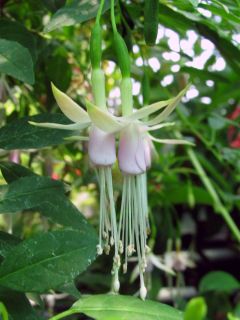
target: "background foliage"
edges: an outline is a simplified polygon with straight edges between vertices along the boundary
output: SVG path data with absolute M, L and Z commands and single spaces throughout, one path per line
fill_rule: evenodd
M 108 292 L 111 285 L 111 258 L 101 257 L 95 260 L 96 234 L 98 215 L 98 189 L 94 171 L 88 163 L 87 144 L 68 141 L 69 132 L 35 127 L 28 124 L 29 120 L 68 123 L 67 119 L 59 113 L 51 92 L 50 81 L 84 106 L 84 95 L 91 99 L 89 48 L 89 38 L 98 6 L 97 1 L 33 0 L 1 0 L 0 5 L 0 161 L 1 175 L 0 198 L 1 227 L 0 238 L 0 299 L 7 309 L 12 320 L 43 319 L 68 308 L 83 293 L 96 294 L 72 307 L 96 319 L 113 319 L 106 309 L 110 306 L 115 310 L 114 319 L 121 319 L 123 314 L 116 311 L 119 306 L 133 307 L 133 317 L 139 318 L 138 311 L 145 311 L 140 319 L 159 319 L 154 312 L 165 320 L 184 318 L 181 314 L 160 304 L 148 305 L 134 299 L 121 297 L 115 298 L 97 294 Z M 149 175 L 148 192 L 152 233 L 149 242 L 152 251 L 148 259 L 147 281 L 150 299 L 167 302 L 184 311 L 188 299 L 200 294 L 204 299 L 192 300 L 186 309 L 184 319 L 192 319 L 191 312 L 200 319 L 237 320 L 240 316 L 239 287 L 239 247 L 230 217 L 240 226 L 240 135 L 239 131 L 240 65 L 240 0 L 182 1 L 159 0 L 157 45 L 147 46 L 144 37 L 144 1 L 118 1 L 117 8 L 117 25 L 127 44 L 132 61 L 132 76 L 134 84 L 134 101 L 137 109 L 144 104 L 172 97 L 191 80 L 192 86 L 173 117 L 177 129 L 163 129 L 162 136 L 170 137 L 182 135 L 193 138 L 196 148 L 156 146 L 157 156 Z M 103 65 L 107 75 L 106 87 L 109 95 L 109 104 L 118 115 L 120 73 L 115 63 L 109 14 L 109 2 L 106 1 L 103 23 L 104 39 Z M 121 279 L 122 284 L 121 293 L 132 295 L 137 292 L 136 270 L 133 262 L 130 273 Z M 174 278 L 161 271 L 160 257 L 177 272 Z M 122 181 L 116 167 L 113 177 L 117 183 L 116 198 L 118 204 Z M 103 313 L 90 312 L 88 304 L 99 306 Z M 145 310 L 149 310 L 154 313 L 149 316 Z

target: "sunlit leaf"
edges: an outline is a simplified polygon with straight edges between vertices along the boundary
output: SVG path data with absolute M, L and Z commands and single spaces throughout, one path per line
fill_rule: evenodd
M 182 320 L 183 318 L 181 312 L 169 306 L 156 302 L 151 301 L 149 300 L 143 301 L 137 298 L 131 296 L 115 295 L 96 295 L 83 298 L 76 302 L 72 307 L 73 312 L 83 313 L 97 320 L 123 320 L 154 320 L 158 319 L 169 320 Z

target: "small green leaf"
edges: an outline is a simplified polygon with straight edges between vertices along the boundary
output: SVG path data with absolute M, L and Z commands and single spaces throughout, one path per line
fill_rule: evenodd
M 202 278 L 200 284 L 199 289 L 201 293 L 202 293 L 210 291 L 223 292 L 227 292 L 229 293 L 236 289 L 239 289 L 240 285 L 238 281 L 231 274 L 221 271 L 215 271 L 209 273 Z
M 6 125 L 0 129 L 0 142 L 1 148 L 7 150 L 20 149 L 24 149 L 43 148 L 43 147 L 56 145 L 67 142 L 64 139 L 74 134 L 72 131 L 64 130 L 43 128 L 35 126 L 29 124 L 28 121 L 39 122 L 53 122 L 67 124 L 71 123 L 64 115 L 60 114 L 42 114 L 40 115 L 30 117 L 26 117 L 12 122 Z
M 94 231 L 83 227 L 79 231 L 75 230 L 59 230 L 38 235 L 22 242 L 14 248 L 6 256 L 0 268 L 0 285 L 10 289 L 25 292 L 34 292 L 41 293 L 49 290 L 58 288 L 63 285 L 72 281 L 78 275 L 85 270 L 95 257 L 96 251 L 96 236 Z
M 50 21 L 46 26 L 44 29 L 44 33 L 50 32 L 58 28 L 60 28 L 64 26 L 69 26 L 84 22 L 96 17 L 98 8 L 99 6 L 99 0 L 97 6 L 96 4 L 92 5 L 93 4 L 89 1 L 85 1 L 83 2 L 78 0 L 74 0 L 70 5 L 67 5 L 59 9 L 52 17 Z M 108 0 L 105 3 L 103 10 L 103 13 L 110 8 L 110 1 Z
M 0 39 L 0 72 L 4 73 L 13 77 L 19 80 L 30 84 L 34 84 L 34 78 L 33 61 L 28 49 L 27 49 L 19 43 L 14 41 L 4 40 L 6 39 Z
M 141 300 L 132 296 L 112 295 L 96 295 L 82 298 L 75 303 L 69 311 L 72 310 L 72 313 L 83 313 L 90 317 L 92 317 L 97 320 L 140 320 L 154 320 L 158 319 L 165 320 L 182 320 L 183 318 L 181 312 L 167 305 L 166 305 L 148 300 L 144 301 Z
M 189 301 L 186 307 L 184 315 L 184 320 L 204 320 L 207 314 L 207 306 L 205 300 L 201 297 L 196 297 L 198 298 L 194 298 Z

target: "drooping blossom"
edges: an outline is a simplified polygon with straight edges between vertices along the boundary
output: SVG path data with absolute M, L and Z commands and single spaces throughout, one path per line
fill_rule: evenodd
M 98 176 L 100 191 L 100 210 L 99 214 L 100 218 L 99 229 L 99 242 L 97 246 L 97 253 L 102 255 L 103 249 L 107 255 L 109 253 L 111 245 L 115 247 L 113 271 L 114 277 L 113 288 L 116 293 L 119 289 L 118 270 L 120 262 L 118 251 L 118 238 L 116 216 L 112 181 L 111 166 L 116 162 L 115 138 L 114 134 L 106 132 L 96 127 L 85 110 L 64 93 L 59 90 L 52 83 L 52 88 L 54 96 L 58 105 L 67 118 L 74 122 L 71 124 L 45 123 L 41 123 L 29 122 L 34 125 L 41 127 L 68 130 L 72 130 L 78 140 L 88 140 L 88 152 L 91 163 L 95 166 Z M 79 132 L 89 127 L 89 136 L 80 136 Z M 108 113 L 107 108 L 103 105 L 97 107 L 103 112 Z
M 140 279 L 140 295 L 142 299 L 145 299 L 147 292 L 144 282 L 144 273 L 147 266 L 147 262 L 146 255 L 148 250 L 147 243 L 147 239 L 149 231 L 147 190 L 146 175 L 147 170 L 151 165 L 153 145 L 153 141 L 165 144 L 185 144 L 192 145 L 192 143 L 186 140 L 164 139 L 160 139 L 153 137 L 150 133 L 151 131 L 158 130 L 164 127 L 174 125 L 174 123 L 162 123 L 173 111 L 189 87 L 187 87 L 174 98 L 152 104 L 123 117 L 116 117 L 99 109 L 92 103 L 87 101 L 87 105 L 88 113 L 93 123 L 100 129 L 110 134 L 119 134 L 118 163 L 123 176 L 123 186 L 119 225 L 118 229 L 119 245 L 119 253 L 124 255 L 123 272 L 127 272 L 128 258 L 136 252 L 138 260 Z M 141 119 L 157 113 L 153 118 L 145 121 Z M 163 108 L 163 112 L 158 112 Z

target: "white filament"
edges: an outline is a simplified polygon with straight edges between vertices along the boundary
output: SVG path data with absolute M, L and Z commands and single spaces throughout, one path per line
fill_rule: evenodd
M 97 246 L 97 252 L 99 255 L 103 253 L 103 249 L 106 254 L 109 254 L 111 246 L 114 246 L 114 252 L 113 267 L 112 272 L 114 279 L 113 288 L 114 292 L 118 292 L 120 287 L 120 283 L 118 279 L 118 271 L 120 267 L 120 257 L 118 253 L 119 244 L 118 237 L 118 232 L 117 228 L 116 215 L 114 201 L 112 179 L 111 169 L 110 165 L 105 167 L 99 167 L 97 170 L 99 179 L 100 191 L 100 212 L 99 235 L 99 243 Z
M 147 292 L 146 288 L 144 284 L 144 279 L 143 275 L 145 271 L 146 265 L 147 236 L 149 230 L 148 213 L 147 191 L 146 182 L 146 173 L 139 175 L 125 175 L 123 179 L 123 186 L 122 201 L 118 233 L 119 241 L 119 252 L 124 254 L 123 273 L 127 272 L 128 258 L 136 251 L 138 259 L 140 278 L 140 295 L 142 299 L 145 299 Z

